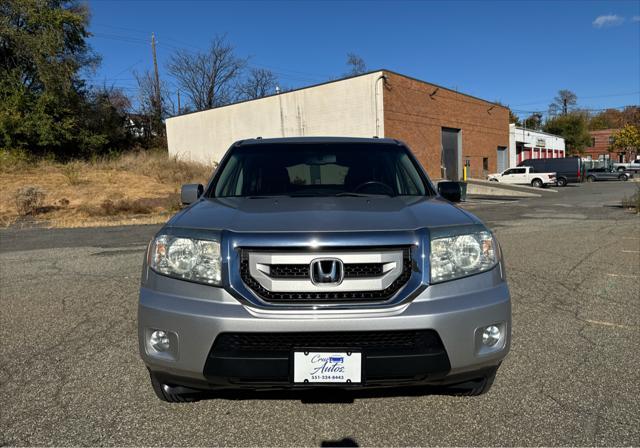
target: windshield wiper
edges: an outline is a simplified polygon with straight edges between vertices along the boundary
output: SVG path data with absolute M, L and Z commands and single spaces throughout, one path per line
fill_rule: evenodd
M 287 197 L 287 195 L 252 195 L 250 196 L 237 196 L 239 197 L 243 197 L 249 199 L 270 199 L 282 197 Z
M 385 194 L 369 194 L 350 192 L 342 192 L 334 195 L 334 196 L 339 197 L 392 197 L 391 195 Z
M 323 193 L 293 193 L 287 196 L 292 197 L 324 197 L 331 196 L 331 195 Z

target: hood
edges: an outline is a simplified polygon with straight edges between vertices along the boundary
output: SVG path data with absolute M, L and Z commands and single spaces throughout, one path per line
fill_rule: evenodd
M 173 227 L 213 230 L 230 230 L 236 232 L 305 232 L 405 230 L 414 230 L 418 228 L 470 224 L 479 223 L 477 219 L 446 201 L 438 198 L 394 197 L 370 197 L 366 198 L 352 197 L 280 197 L 276 198 L 226 198 L 201 200 L 177 215 L 167 225 Z

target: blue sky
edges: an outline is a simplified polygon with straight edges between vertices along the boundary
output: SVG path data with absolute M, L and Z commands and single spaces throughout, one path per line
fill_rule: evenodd
M 250 56 L 252 66 L 269 68 L 275 71 L 284 87 L 301 87 L 341 76 L 346 70 L 346 52 L 354 52 L 363 57 L 369 69 L 385 68 L 490 100 L 498 100 L 509 105 L 521 115 L 545 108 L 559 89 L 567 88 L 577 93 L 580 106 L 594 109 L 640 103 L 640 1 L 494 2 L 380 2 L 298 1 L 281 2 L 91 1 L 91 47 L 103 57 L 101 68 L 92 76 L 93 82 L 123 87 L 128 94 L 135 95 L 133 72 L 152 68 L 150 37 L 152 32 L 156 34 L 161 77 L 177 90 L 164 68 L 168 56 L 179 47 L 194 50 L 205 47 L 213 35 L 225 33 L 240 56 Z

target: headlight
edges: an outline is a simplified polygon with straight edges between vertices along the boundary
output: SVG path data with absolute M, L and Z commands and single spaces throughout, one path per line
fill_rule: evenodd
M 490 232 L 486 231 L 447 237 L 438 237 L 431 240 L 430 264 L 431 268 L 431 283 L 440 282 L 486 271 L 494 267 L 498 260 L 496 243 Z
M 153 240 L 149 250 L 148 264 L 156 272 L 169 276 L 181 279 L 185 279 L 208 284 L 220 284 L 221 278 L 221 267 L 220 242 L 211 240 L 202 240 L 164 235 L 160 235 Z

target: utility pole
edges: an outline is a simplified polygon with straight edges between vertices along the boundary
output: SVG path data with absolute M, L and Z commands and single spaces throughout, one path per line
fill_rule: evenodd
M 155 109 L 156 117 L 159 123 L 161 122 L 162 118 L 162 110 L 160 89 L 159 76 L 157 61 L 156 50 L 156 45 L 155 36 L 152 32 L 151 42 L 153 59 L 155 80 L 154 92 L 155 96 Z

